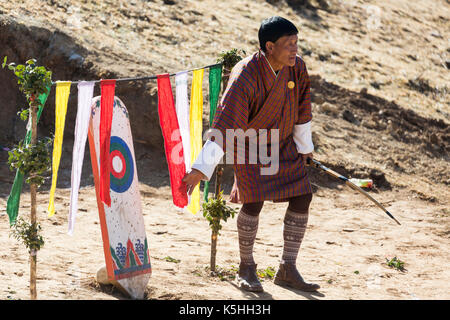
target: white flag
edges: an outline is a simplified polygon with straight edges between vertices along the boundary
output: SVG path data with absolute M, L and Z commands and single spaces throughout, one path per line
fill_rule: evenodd
M 72 236 L 74 228 L 75 220 L 78 207 L 78 195 L 82 169 L 84 157 L 84 153 L 88 131 L 91 110 L 90 109 L 93 96 L 94 82 L 89 82 L 83 81 L 78 84 L 78 102 L 77 113 L 74 137 L 74 142 L 72 162 L 70 204 L 68 234 Z

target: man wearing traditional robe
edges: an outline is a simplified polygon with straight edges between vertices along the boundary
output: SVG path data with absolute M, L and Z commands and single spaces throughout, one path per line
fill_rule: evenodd
M 265 200 L 289 203 L 283 222 L 283 235 L 284 243 L 280 266 L 274 280 L 275 284 L 292 287 L 304 291 L 315 291 L 319 289 L 318 285 L 305 282 L 295 266 L 298 252 L 307 226 L 309 207 L 312 197 L 312 191 L 305 166 L 308 158 L 312 159 L 313 145 L 311 135 L 311 119 L 310 82 L 305 63 L 297 54 L 298 46 L 297 28 L 289 21 L 280 17 L 272 17 L 263 21 L 258 33 L 260 50 L 236 64 L 231 72 L 228 84 L 217 110 L 210 132 L 220 132 L 219 136 L 226 138 L 226 143 L 217 139 L 217 135 L 211 134 L 191 170 L 183 179 L 190 194 L 200 180 L 209 180 L 226 151 L 228 160 L 233 161 L 235 181 L 231 194 L 232 202 L 238 202 L 243 204 L 237 219 L 240 257 L 240 264 L 237 279 L 240 288 L 249 291 L 259 292 L 264 290 L 256 274 L 256 264 L 253 258 L 253 247 L 258 229 L 259 215 Z M 273 163 L 268 163 L 261 157 L 253 157 L 255 152 L 251 152 L 253 142 L 260 154 L 266 146 Z M 247 133 L 247 140 L 240 143 L 235 141 L 235 136 L 226 134 L 239 132 Z M 274 165 L 277 170 L 267 170 Z M 266 134 L 266 140 L 262 139 L 262 134 Z M 234 146 L 234 150 L 229 151 L 230 146 Z

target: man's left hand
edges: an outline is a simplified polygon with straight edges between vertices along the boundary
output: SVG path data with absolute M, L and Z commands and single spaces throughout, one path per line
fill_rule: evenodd
M 302 159 L 303 165 L 306 166 L 308 165 L 307 160 L 309 157 L 312 161 L 313 157 L 313 154 L 311 153 L 307 153 L 309 154 L 300 154 L 300 155 Z

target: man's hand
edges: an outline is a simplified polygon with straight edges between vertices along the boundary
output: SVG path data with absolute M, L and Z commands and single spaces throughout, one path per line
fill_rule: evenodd
M 312 161 L 313 157 L 313 154 L 311 153 L 307 153 L 309 154 L 300 154 L 301 157 L 303 162 L 303 165 L 306 166 L 308 165 L 307 160 L 309 157 Z
M 197 185 L 202 179 L 207 179 L 207 178 L 203 173 L 196 169 L 192 169 L 192 171 L 186 174 L 182 180 L 182 182 L 186 183 L 186 191 L 187 191 L 190 196 Z

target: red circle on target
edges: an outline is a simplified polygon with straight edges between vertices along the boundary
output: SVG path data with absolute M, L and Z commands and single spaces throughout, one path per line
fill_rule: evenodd
M 110 155 L 111 174 L 118 179 L 122 179 L 125 174 L 126 170 L 126 165 L 124 157 L 120 151 L 118 150 L 113 150 Z M 113 160 L 115 157 L 119 157 L 121 162 L 122 162 L 122 168 L 120 172 L 117 172 L 114 168 L 113 164 Z

